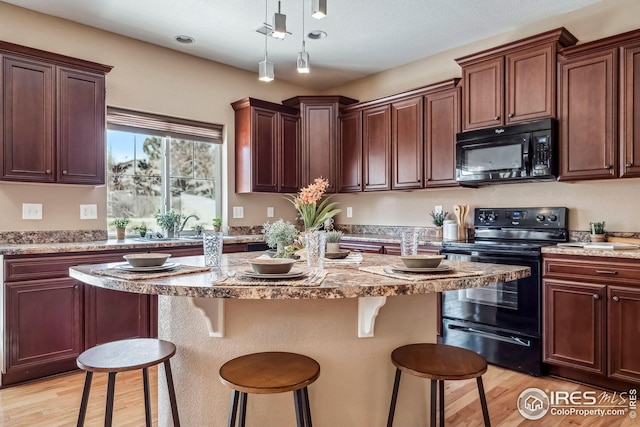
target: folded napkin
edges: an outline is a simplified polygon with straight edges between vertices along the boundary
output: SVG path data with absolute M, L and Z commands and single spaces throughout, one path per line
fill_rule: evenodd
M 328 272 L 325 269 L 314 273 L 307 274 L 295 279 L 269 279 L 255 278 L 244 275 L 239 271 L 236 276 L 231 277 L 227 276 L 213 281 L 213 286 L 273 286 L 296 287 L 315 287 L 320 286 L 322 282 L 325 278 Z
M 359 252 L 351 252 L 347 257 L 340 259 L 330 259 L 325 257 L 324 261 L 324 265 L 331 264 L 360 264 L 363 260 L 363 255 Z
M 410 273 L 398 272 L 388 273 L 383 270 L 386 269 L 393 269 L 393 266 L 368 266 L 364 267 L 358 267 L 359 270 L 402 280 L 415 281 L 423 281 L 437 279 L 459 278 L 475 276 L 479 276 L 483 274 L 483 271 L 452 270 L 448 272 L 434 273 Z
M 181 264 L 174 270 L 155 272 L 135 272 L 112 268 L 96 269 L 91 271 L 91 274 L 103 276 L 107 276 L 130 280 L 150 280 L 165 277 L 212 271 L 210 267 L 204 267 L 184 265 Z

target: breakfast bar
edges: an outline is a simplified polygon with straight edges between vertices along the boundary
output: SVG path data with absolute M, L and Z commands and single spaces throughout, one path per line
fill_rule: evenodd
M 244 354 L 267 351 L 287 351 L 306 355 L 318 361 L 321 367 L 320 377 L 309 389 L 310 404 L 315 427 L 367 427 L 385 424 L 394 377 L 390 354 L 394 348 L 408 343 L 435 342 L 437 337 L 437 293 L 449 290 L 480 287 L 530 276 L 529 267 L 477 263 L 445 261 L 450 270 L 426 275 L 399 273 L 388 268 L 401 262 L 397 256 L 364 254 L 359 262 L 325 263 L 325 270 L 289 280 L 244 280 L 244 273 L 250 268 L 247 262 L 255 253 L 224 254 L 222 268 L 202 271 L 203 257 L 184 257 L 170 260 L 193 270 L 160 277 L 154 274 L 111 274 L 117 264 L 84 265 L 70 268 L 70 276 L 90 285 L 124 291 L 159 295 L 159 338 L 174 342 L 178 349 L 172 363 L 178 403 L 182 425 L 225 426 L 227 421 L 229 390 L 218 380 L 218 369 L 227 361 Z M 256 396 L 248 401 L 248 425 L 283 427 L 296 425 L 290 393 L 268 396 Z M 395 426 L 426 425 L 428 416 L 428 386 L 418 379 L 407 377 L 400 385 Z M 171 426 L 168 398 L 162 385 L 159 389 L 159 421 L 162 426 Z M 294 268 L 306 272 L 306 265 L 299 263 Z

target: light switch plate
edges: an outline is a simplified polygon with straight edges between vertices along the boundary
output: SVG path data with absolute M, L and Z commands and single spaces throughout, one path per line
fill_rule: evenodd
M 236 219 L 244 218 L 244 210 L 243 206 L 234 206 L 233 209 L 233 218 Z
M 83 220 L 97 219 L 97 205 L 95 204 L 89 204 L 85 205 L 81 204 L 80 207 L 80 219 Z
M 274 207 L 267 207 L 267 217 L 271 218 L 274 217 Z
M 434 213 L 441 213 L 443 212 L 443 208 L 442 205 L 436 205 L 435 208 Z
M 42 204 L 28 203 L 22 203 L 23 211 L 23 219 L 28 220 L 42 220 L 43 216 L 43 209 Z
M 347 207 L 346 210 L 346 217 L 348 218 L 352 218 L 353 214 L 353 212 L 352 207 Z

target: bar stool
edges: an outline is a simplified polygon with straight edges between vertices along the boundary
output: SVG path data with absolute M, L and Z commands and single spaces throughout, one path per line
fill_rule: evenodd
M 490 427 L 490 422 L 481 374 L 485 373 L 487 369 L 487 362 L 483 357 L 472 351 L 462 348 L 441 344 L 434 344 L 423 343 L 419 344 L 410 344 L 395 349 L 391 355 L 392 363 L 397 367 L 394 384 L 387 427 L 392 427 L 401 373 L 405 372 L 412 375 L 431 380 L 431 394 L 430 427 L 436 427 L 436 385 L 439 384 L 440 426 L 444 427 L 444 380 L 459 380 L 476 378 L 479 392 L 485 426 Z
M 152 427 L 152 422 L 149 387 L 148 368 L 164 362 L 166 376 L 174 426 L 180 426 L 170 363 L 170 358 L 177 352 L 174 343 L 157 339 L 144 338 L 115 341 L 103 344 L 86 350 L 77 357 L 77 366 L 86 372 L 85 381 L 77 425 L 79 427 L 84 425 L 93 372 L 108 372 L 108 380 L 105 419 L 105 426 L 112 426 L 115 383 L 116 373 L 121 372 L 142 369 L 145 405 L 145 411 L 146 427 Z
M 312 423 L 309 402 L 307 386 L 311 384 L 320 376 L 320 366 L 315 360 L 306 356 L 294 353 L 282 352 L 264 352 L 245 355 L 231 360 L 222 365 L 219 372 L 220 381 L 232 389 L 228 422 L 228 427 L 236 427 L 236 417 L 238 417 L 238 427 L 245 427 L 247 398 L 247 393 L 262 394 L 272 394 L 293 391 L 297 427 L 312 427 Z

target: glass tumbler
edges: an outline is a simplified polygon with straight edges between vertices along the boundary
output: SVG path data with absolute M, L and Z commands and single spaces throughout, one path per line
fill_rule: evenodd
M 322 231 L 305 232 L 305 243 L 307 266 L 311 269 L 318 269 L 322 270 L 324 266 L 324 262 L 326 242 L 326 232 Z
M 219 268 L 221 267 L 223 247 L 223 233 L 214 231 L 205 231 L 203 234 L 203 245 L 205 266 Z
M 401 256 L 412 255 L 417 255 L 418 243 L 418 239 L 421 233 L 417 230 L 408 230 L 402 232 L 401 241 Z

